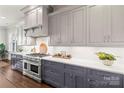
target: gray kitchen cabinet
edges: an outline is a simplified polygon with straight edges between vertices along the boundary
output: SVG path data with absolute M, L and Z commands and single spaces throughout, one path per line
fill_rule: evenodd
M 57 19 L 59 25 L 58 28 L 59 26 L 58 31 L 60 31 L 60 44 L 63 45 L 70 45 L 70 33 L 71 35 L 70 30 L 71 30 L 70 27 L 70 17 L 68 12 L 63 13 L 59 14 L 58 18 L 59 17 L 58 21 Z
M 13 70 L 16 70 L 22 72 L 23 70 L 23 56 L 21 55 L 15 54 L 11 54 L 11 65 Z
M 68 11 L 53 15 L 50 15 L 49 18 L 50 21 L 48 22 L 50 22 L 49 25 L 50 38 L 51 42 L 50 40 L 50 45 L 54 45 L 58 46 L 60 45 L 64 46 L 77 45 L 75 46 L 81 45 L 85 45 L 86 43 L 86 22 L 85 24 L 86 20 L 86 8 L 82 7 L 84 8 L 78 8 Z M 54 31 L 51 30 L 54 29 Z M 54 23 L 53 21 L 54 19 Z
M 53 15 L 55 16 L 50 16 L 49 19 L 49 26 L 48 24 L 49 28 L 50 40 L 49 45 L 59 45 L 61 41 L 60 38 L 60 24 L 59 26 L 60 23 L 59 22 L 60 18 L 59 20 L 59 15 Z
M 37 9 L 37 23 L 40 25 L 44 24 L 42 23 L 43 21 L 43 11 L 42 7 L 38 8 Z
M 71 88 L 120 88 L 124 87 L 124 75 L 119 74 L 105 71 L 99 70 L 88 68 L 78 66 L 56 62 L 46 60 L 42 60 L 42 80 L 51 85 L 54 87 L 58 87 Z
M 123 75 L 112 73 L 102 71 L 90 69 L 88 69 L 87 76 L 87 87 L 90 88 L 122 88 L 123 86 Z
M 85 78 L 86 80 L 86 69 L 78 66 L 66 65 L 65 63 L 65 67 L 64 72 L 65 70 L 64 75 L 65 79 L 64 80 L 64 87 L 73 88 L 82 88 L 86 87 L 85 84 L 86 84 L 85 80 L 86 82 Z
M 35 8 L 34 10 L 32 10 L 25 14 L 25 26 L 28 28 L 33 27 L 37 25 L 37 12 Z
M 108 37 L 110 33 L 109 24 L 109 6 L 103 6 L 98 5 L 94 6 L 88 6 L 87 9 L 87 44 L 88 46 L 93 45 L 97 46 L 101 45 L 105 46 L 104 45 L 108 44 Z
M 71 18 L 70 30 L 69 33 L 71 34 L 68 34 L 72 36 L 71 37 L 70 44 L 73 45 L 86 45 L 86 7 L 80 7 L 82 8 L 78 8 L 71 11 L 70 14 L 69 18 Z
M 48 36 L 48 13 L 47 15 L 48 11 L 47 13 L 47 7 L 46 6 L 42 6 L 38 5 L 40 6 L 28 6 L 23 10 L 25 15 L 25 28 L 24 28 L 27 33 L 26 32 L 26 36 L 31 37 L 35 37 Z
M 43 81 L 55 87 L 64 87 L 64 73 L 63 68 L 64 70 L 64 64 L 54 62 L 50 61 L 48 61 L 44 60 L 43 62 L 42 60 L 42 77 Z
M 123 18 L 124 14 L 124 10 L 123 12 L 124 8 L 124 6 L 118 5 L 116 6 L 110 6 L 111 8 L 111 13 L 110 11 L 111 15 L 111 35 L 109 37 L 110 42 L 113 44 L 120 45 L 124 45 L 124 30 L 123 32 L 124 28 L 124 16 Z

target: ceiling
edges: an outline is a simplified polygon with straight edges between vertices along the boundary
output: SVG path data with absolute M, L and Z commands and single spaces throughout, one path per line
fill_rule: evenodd
M 0 5 L 0 26 L 8 26 L 13 24 L 19 21 L 20 20 L 22 20 L 20 19 L 24 16 L 23 13 L 19 10 L 21 9 L 26 6 L 24 5 Z

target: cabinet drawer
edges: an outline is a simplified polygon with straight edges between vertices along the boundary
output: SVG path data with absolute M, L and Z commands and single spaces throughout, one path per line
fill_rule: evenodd
M 102 71 L 90 69 L 88 69 L 88 75 L 91 76 L 96 76 L 103 77 L 107 79 L 107 77 L 111 77 L 112 79 L 119 80 L 122 76 L 122 75 L 114 73 L 113 73 Z M 114 79 L 114 77 L 115 77 L 115 78 Z
M 122 75 L 108 72 L 100 71 L 98 70 L 88 69 L 87 80 L 88 87 L 95 87 L 95 88 L 99 87 L 104 88 L 102 87 L 111 88 L 116 88 L 120 87 L 121 89 L 122 85 Z
M 84 73 L 85 72 L 85 68 L 83 68 L 78 66 L 68 65 L 63 66 L 65 67 L 65 70 L 67 70 L 79 73 Z
M 44 66 L 48 66 L 54 68 L 60 69 L 64 69 L 64 64 L 55 62 L 49 61 L 44 60 L 43 66 L 44 64 Z
M 15 54 L 11 54 L 11 58 L 16 58 L 16 55 Z
M 23 56 L 21 55 L 16 55 L 16 58 L 19 59 L 23 59 Z
M 44 66 L 44 73 L 49 73 L 49 72 L 54 74 L 61 75 L 61 73 L 64 73 L 63 69 L 59 69 L 48 66 Z

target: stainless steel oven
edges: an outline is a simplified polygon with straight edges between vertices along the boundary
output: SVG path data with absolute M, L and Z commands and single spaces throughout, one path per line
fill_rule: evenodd
M 41 60 L 39 59 L 35 60 L 37 59 L 34 60 L 33 58 L 33 60 L 29 59 L 25 59 L 24 57 L 23 64 L 23 74 L 28 76 L 40 82 L 41 82 Z

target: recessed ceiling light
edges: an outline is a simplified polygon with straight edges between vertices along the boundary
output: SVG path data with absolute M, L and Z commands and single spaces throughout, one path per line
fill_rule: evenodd
M 5 19 L 7 18 L 3 16 L 1 18 L 0 16 L 1 19 Z

